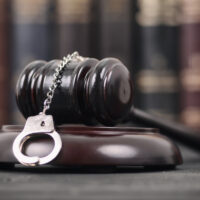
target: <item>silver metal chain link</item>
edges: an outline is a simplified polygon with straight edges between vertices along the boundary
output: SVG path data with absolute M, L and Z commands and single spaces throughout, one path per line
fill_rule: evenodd
M 68 54 L 65 58 L 65 55 L 62 60 L 56 69 L 54 75 L 53 74 L 54 78 L 52 84 L 49 88 L 49 89 L 46 95 L 46 99 L 44 101 L 43 105 L 43 109 L 42 114 L 45 114 L 46 112 L 50 107 L 55 91 L 58 86 L 59 85 L 61 84 L 61 80 L 63 76 L 63 73 L 65 69 L 70 62 L 75 61 L 79 62 L 84 60 L 85 58 L 79 55 L 79 54 L 77 51 L 71 54 Z
M 46 115 L 46 112 L 50 107 L 56 88 L 61 84 L 61 80 L 63 76 L 63 73 L 66 67 L 70 67 L 69 63 L 73 61 L 80 62 L 86 59 L 80 56 L 79 56 L 78 52 L 74 52 L 74 53 L 68 55 L 62 59 L 55 71 L 53 79 L 52 84 L 49 88 L 48 92 L 47 92 L 43 107 L 43 111 L 39 113 L 39 115 L 28 117 L 25 125 L 23 130 L 22 131 L 15 139 L 13 143 L 13 153 L 16 158 L 21 164 L 29 166 L 33 166 L 46 164 L 50 162 L 56 158 L 60 152 L 62 148 L 62 140 L 60 136 L 56 131 L 54 126 L 53 117 L 50 115 Z M 52 138 L 54 142 L 54 147 L 52 151 L 46 156 L 42 157 L 36 156 L 28 156 L 23 153 L 23 146 L 26 142 L 28 140 L 33 136 L 31 135 L 37 135 L 40 134 L 46 134 Z

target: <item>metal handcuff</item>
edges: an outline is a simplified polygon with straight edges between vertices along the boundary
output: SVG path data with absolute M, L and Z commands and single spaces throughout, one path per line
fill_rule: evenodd
M 68 68 L 70 62 L 75 61 L 80 62 L 87 58 L 80 56 L 78 52 L 73 52 L 75 53 L 69 54 L 65 57 L 64 57 L 56 69 L 54 75 L 54 77 L 52 85 L 50 86 L 46 96 L 47 96 L 44 102 L 43 109 L 43 111 L 38 114 L 39 115 L 28 117 L 27 119 L 24 128 L 20 134 L 15 138 L 13 145 L 13 151 L 14 155 L 19 162 L 24 165 L 29 166 L 33 166 L 46 164 L 50 162 L 56 158 L 61 150 L 62 146 L 62 141 L 60 136 L 55 130 L 54 123 L 52 115 L 46 115 L 46 111 L 50 108 L 51 103 L 56 89 L 61 82 L 62 76 L 63 76 L 63 72 L 67 66 Z M 31 157 L 24 154 L 23 151 L 23 146 L 27 140 L 34 136 L 38 135 L 42 135 L 40 134 L 46 134 L 50 136 L 53 140 L 54 142 L 54 147 L 52 151 L 46 156 L 42 157 L 34 156 Z

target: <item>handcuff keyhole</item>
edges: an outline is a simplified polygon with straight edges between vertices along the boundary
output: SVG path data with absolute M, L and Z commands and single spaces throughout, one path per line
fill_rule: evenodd
M 41 124 L 42 127 L 45 126 L 45 121 L 42 121 Z

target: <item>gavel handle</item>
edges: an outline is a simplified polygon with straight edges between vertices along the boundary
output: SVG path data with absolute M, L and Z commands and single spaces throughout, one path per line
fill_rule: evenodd
M 155 128 L 159 128 L 161 133 L 171 138 L 176 140 L 189 147 L 196 150 L 200 151 L 200 132 L 195 131 L 188 128 L 183 125 L 169 121 L 156 117 L 147 113 L 136 108 L 132 107 L 130 113 L 129 117 L 129 121 L 151 127 Z

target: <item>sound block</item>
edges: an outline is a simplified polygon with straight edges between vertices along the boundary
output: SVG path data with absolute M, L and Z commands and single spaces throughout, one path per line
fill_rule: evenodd
M 57 158 L 50 163 L 52 166 L 67 166 L 65 167 L 75 166 L 129 166 L 160 167 L 175 166 L 182 163 L 182 158 L 178 147 L 169 139 L 159 134 L 158 129 L 148 128 L 108 127 L 91 127 L 75 125 L 64 125 L 56 127 L 56 131 L 60 134 L 62 141 L 62 149 Z M 24 126 L 4 125 L 0 132 L 0 165 L 11 165 L 18 164 L 18 162 L 14 156 L 12 150 L 12 145 L 15 138 L 22 130 Z M 54 145 L 51 139 L 45 135 L 41 136 L 33 137 L 26 142 L 23 149 L 24 153 L 29 156 L 37 156 L 42 157 L 48 155 L 52 150 Z

